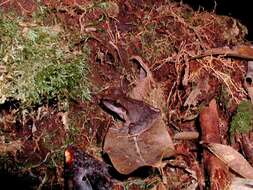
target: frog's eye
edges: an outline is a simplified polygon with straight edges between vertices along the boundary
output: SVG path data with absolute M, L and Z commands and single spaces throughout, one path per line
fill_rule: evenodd
M 118 103 L 116 102 L 118 101 L 113 101 L 115 102 L 111 101 L 103 100 L 102 102 L 104 106 L 112 112 L 116 114 L 121 118 L 119 119 L 126 121 L 127 119 L 127 111 Z

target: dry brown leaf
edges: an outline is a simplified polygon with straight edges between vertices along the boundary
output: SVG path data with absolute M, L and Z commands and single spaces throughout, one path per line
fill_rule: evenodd
M 197 85 L 191 92 L 186 100 L 184 104 L 184 106 L 195 106 L 197 105 L 199 100 L 197 99 L 202 95 L 203 97 L 202 93 L 204 92 L 208 92 L 210 88 L 209 83 L 208 85 L 209 79 L 207 78 L 204 80 L 200 80 Z
M 225 145 L 216 143 L 209 143 L 207 146 L 209 150 L 227 165 L 233 170 L 237 173 L 246 178 L 253 179 L 253 168 L 243 156 L 238 152 L 230 146 Z
M 148 96 L 148 95 L 152 89 L 152 85 L 154 84 L 154 80 L 152 76 L 152 74 L 149 69 L 147 65 L 143 62 L 142 58 L 138 56 L 133 56 L 129 59 L 137 60 L 141 67 L 140 74 L 140 78 L 135 81 L 135 86 L 129 94 L 130 97 L 134 99 L 140 100 L 144 100 L 144 98 Z
M 151 128 L 136 136 L 130 136 L 126 131 L 115 128 L 110 128 L 105 138 L 104 146 L 104 150 L 109 156 L 111 160 L 113 165 L 117 170 L 119 172 L 123 174 L 128 174 L 132 172 L 140 167 L 144 166 L 148 166 L 159 167 L 161 161 L 164 156 L 170 156 L 174 154 L 174 146 L 169 134 L 168 133 L 165 125 L 160 116 L 154 123 Z
M 241 178 L 235 177 L 234 179 L 233 177 L 232 183 L 229 189 L 230 190 L 252 190 L 253 188 L 253 180 Z
M 163 119 L 165 119 L 166 112 L 165 114 L 163 111 L 166 110 L 166 100 L 164 97 L 164 91 L 161 85 L 158 85 L 155 81 L 149 68 L 144 62 L 141 57 L 137 56 L 132 56 L 130 59 L 136 60 L 139 64 L 141 68 L 140 70 L 140 74 L 139 79 L 136 80 L 134 84 L 135 84 L 135 87 L 128 93 L 129 97 L 130 97 L 137 100 L 141 100 L 147 103 L 148 103 L 154 107 L 159 109 L 162 110 L 162 115 Z

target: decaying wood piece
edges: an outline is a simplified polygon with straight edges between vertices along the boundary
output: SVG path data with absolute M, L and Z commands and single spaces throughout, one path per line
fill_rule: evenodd
M 213 190 L 227 189 L 229 187 L 231 180 L 231 174 L 230 174 L 228 166 L 227 166 L 220 160 L 215 156 L 207 150 L 204 150 L 204 154 L 203 158 L 204 166 L 206 169 L 209 175 L 210 185 L 210 189 Z M 212 100 L 208 106 L 204 108 L 203 109 L 200 114 L 200 123 L 202 134 L 202 141 L 209 143 L 220 143 L 221 141 L 219 133 L 219 118 L 216 101 Z
M 208 56 L 213 56 L 222 55 L 228 57 L 232 57 L 244 59 L 249 60 L 253 60 L 253 47 L 251 46 L 244 45 L 236 47 L 235 47 L 231 49 L 227 47 L 217 48 L 211 49 L 203 52 L 198 55 L 192 57 L 191 59 L 197 59 L 202 58 Z

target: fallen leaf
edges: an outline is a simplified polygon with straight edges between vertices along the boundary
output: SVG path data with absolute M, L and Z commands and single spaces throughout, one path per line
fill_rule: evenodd
M 141 57 L 137 56 L 133 56 L 129 59 L 132 60 L 137 60 L 140 65 L 141 66 L 139 80 L 138 78 L 135 82 L 135 86 L 131 91 L 128 96 L 134 99 L 140 100 L 144 100 L 144 98 L 148 96 L 148 95 L 152 89 L 152 85 L 154 84 L 154 80 L 152 76 L 152 74 L 148 67 L 144 62 Z
M 221 160 L 233 170 L 237 173 L 243 177 L 251 179 L 253 179 L 253 168 L 243 156 L 238 152 L 230 146 L 225 145 L 216 143 L 210 143 L 208 144 L 207 145 L 208 149 Z
M 253 180 L 241 178 L 236 177 L 234 178 L 233 179 L 231 185 L 229 189 L 230 190 L 252 190 L 253 188 Z
M 126 131 L 115 128 L 110 128 L 105 138 L 104 146 L 104 150 L 109 156 L 111 160 L 113 165 L 116 169 L 116 170 L 122 174 L 128 174 L 143 166 L 149 166 L 158 167 L 163 157 L 168 157 L 174 154 L 174 146 L 172 141 L 160 116 L 153 124 L 151 128 L 136 136 L 130 136 Z
M 161 85 L 157 84 L 155 81 L 149 68 L 145 63 L 140 56 L 132 56 L 129 60 L 134 60 L 138 62 L 140 66 L 140 71 L 139 78 L 134 82 L 135 86 L 128 94 L 128 96 L 132 98 L 137 100 L 141 100 L 152 105 L 152 106 L 161 110 L 162 116 L 164 120 L 166 119 L 165 115 L 167 114 L 165 113 L 166 107 L 166 100 L 164 97 L 164 91 Z
M 198 98 L 201 96 L 203 96 L 202 93 L 204 92 L 208 92 L 210 88 L 210 87 L 209 83 L 208 85 L 209 79 L 207 78 L 203 80 L 199 80 L 199 81 L 196 87 L 194 88 L 193 89 L 186 100 L 184 104 L 184 106 L 196 106 L 198 104 L 199 100 Z

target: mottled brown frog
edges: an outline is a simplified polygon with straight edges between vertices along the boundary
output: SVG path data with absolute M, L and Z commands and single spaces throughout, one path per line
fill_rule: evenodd
M 127 97 L 118 97 L 117 99 L 108 97 L 102 99 L 102 102 L 104 106 L 110 110 L 115 113 L 124 121 L 124 125 L 122 129 L 121 130 L 127 131 L 129 135 L 138 135 L 143 132 L 147 130 L 152 126 L 154 122 L 161 114 L 160 110 L 142 101 L 137 100 Z

